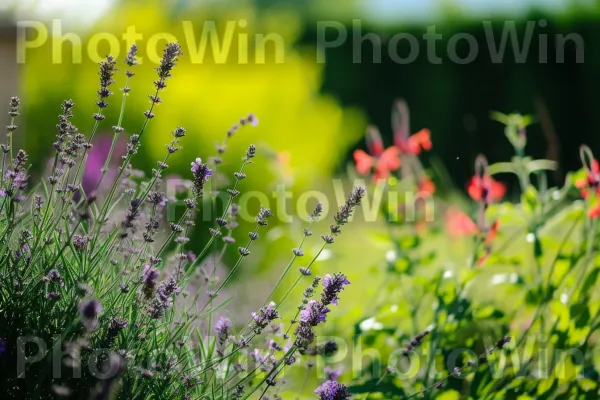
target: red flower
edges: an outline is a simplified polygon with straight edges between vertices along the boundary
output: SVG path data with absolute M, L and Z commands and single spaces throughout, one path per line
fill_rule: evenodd
M 497 235 L 499 223 L 496 219 L 490 227 L 481 231 L 469 216 L 456 207 L 450 207 L 446 213 L 446 225 L 448 233 L 453 236 L 470 235 L 485 235 L 483 238 L 483 243 L 485 247 L 485 254 L 477 260 L 477 265 L 480 266 L 485 262 L 491 253 L 491 244 Z
M 407 141 L 398 140 L 397 146 L 399 147 L 402 152 L 417 155 L 421 154 L 421 150 L 426 151 L 431 150 L 432 146 L 429 129 L 423 129 L 410 136 Z
M 436 189 L 435 185 L 426 175 L 419 183 L 418 192 L 423 193 L 427 193 L 431 195 L 435 194 L 435 189 Z
M 594 219 L 600 217 L 600 203 L 597 203 L 597 204 L 589 209 L 588 214 L 589 218 Z
M 399 150 L 393 146 L 384 150 L 383 143 L 376 127 L 368 127 L 366 137 L 367 146 L 369 154 L 362 150 L 355 150 L 353 155 L 356 165 L 356 171 L 362 175 L 369 175 L 373 169 L 373 177 L 376 181 L 390 176 L 391 172 L 397 170 L 400 166 Z
M 368 175 L 374 168 L 373 177 L 376 180 L 384 179 L 390 176 L 391 172 L 397 170 L 400 166 L 400 160 L 398 156 L 399 154 L 397 148 L 393 147 L 389 147 L 378 157 L 371 156 L 362 150 L 355 150 L 353 155 L 356 163 L 356 171 L 362 175 Z
M 600 166 L 598 160 L 592 159 L 590 167 L 592 167 L 587 172 L 586 178 L 578 179 L 575 183 L 575 187 L 579 189 L 582 197 L 584 198 L 588 197 L 589 193 L 589 189 L 595 188 L 600 194 Z
M 483 177 L 477 176 L 473 176 L 470 181 L 468 187 L 468 192 L 472 199 L 476 201 L 484 200 L 488 202 L 494 202 L 500 200 L 505 195 L 506 187 L 501 183 L 488 176 Z
M 409 136 L 409 112 L 408 107 L 405 101 L 399 98 L 395 103 L 392 113 L 392 125 L 394 132 L 394 145 L 399 148 L 402 153 L 408 154 L 419 155 L 422 150 L 429 151 L 432 147 L 429 129 L 422 129 L 411 136 Z
M 469 216 L 463 212 L 457 207 L 450 207 L 446 212 L 446 225 L 448 232 L 451 236 L 472 235 L 478 233 L 478 228 Z

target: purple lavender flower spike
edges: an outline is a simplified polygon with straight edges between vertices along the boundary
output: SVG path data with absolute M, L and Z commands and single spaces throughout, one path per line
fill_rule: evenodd
M 319 400 L 345 400 L 351 398 L 351 395 L 346 386 L 337 382 L 338 381 L 328 380 L 316 389 L 315 392 L 318 396 Z
M 339 294 L 344 288 L 344 286 L 350 284 L 350 283 L 344 274 L 335 274 L 332 276 L 328 274 L 323 278 L 323 290 L 321 298 L 323 304 L 326 305 L 331 304 L 338 305 Z
M 231 321 L 227 318 L 226 317 L 222 317 L 216 322 L 215 327 L 215 331 L 218 335 L 220 342 L 223 338 L 223 342 L 228 338 L 230 333 L 231 333 L 232 325 Z
M 253 312 L 252 315 L 253 321 L 254 319 L 253 329 L 256 334 L 260 334 L 272 321 L 279 318 L 279 314 L 275 307 L 275 302 L 270 302 L 266 307 L 262 307 L 258 312 Z
M 197 196 L 201 196 L 205 184 L 212 175 L 212 169 L 208 168 L 208 164 L 202 162 L 202 158 L 196 158 L 191 164 L 191 171 L 193 175 L 193 189 Z
M 143 270 L 142 278 L 142 282 L 147 286 L 151 287 L 155 287 L 157 283 L 159 277 L 159 273 L 158 269 L 155 268 L 150 265 L 146 264 Z
M 316 326 L 317 324 L 322 322 L 326 322 L 326 314 L 331 310 L 315 300 L 310 300 L 307 305 L 305 309 L 301 311 L 300 316 L 301 322 L 306 323 L 312 326 Z

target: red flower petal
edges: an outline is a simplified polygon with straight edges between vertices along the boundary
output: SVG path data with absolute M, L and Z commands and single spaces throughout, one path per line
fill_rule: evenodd
M 416 133 L 411 136 L 408 140 L 408 151 L 413 154 L 418 155 L 423 150 L 427 151 L 431 149 L 432 145 L 430 137 L 430 133 L 429 129 L 422 129 Z
M 470 181 L 467 189 L 468 193 L 473 200 L 477 201 L 481 200 L 482 196 L 481 177 L 473 176 Z
M 476 225 L 469 216 L 456 207 L 450 207 L 446 212 L 446 227 L 449 234 L 453 236 L 468 235 L 472 235 L 478 232 L 478 229 Z
M 435 193 L 435 188 L 436 190 L 435 184 L 427 177 L 426 177 L 420 181 L 418 191 L 420 192 L 424 192 L 429 194 L 432 195 Z
M 477 266 L 480 267 L 486 262 L 490 255 L 490 253 L 487 249 L 486 252 L 486 254 L 480 258 L 479 258 L 477 262 Z
M 498 201 L 504 197 L 506 191 L 506 187 L 501 183 L 489 177 L 482 178 L 478 176 L 473 176 L 470 181 L 467 190 L 471 198 L 476 201 L 481 201 L 484 191 L 484 187 L 487 187 L 489 191 L 487 195 L 487 201 L 492 202 Z
M 397 170 L 400 166 L 401 162 L 399 156 L 399 150 L 395 147 L 391 146 L 384 151 L 379 159 L 377 168 L 387 169 L 388 171 L 392 171 Z
M 373 174 L 373 179 L 376 181 L 383 180 L 387 178 L 391 175 L 390 170 L 386 168 L 384 168 L 379 164 L 378 163 Z
M 355 167 L 357 172 L 362 175 L 368 175 L 370 172 L 373 165 L 373 158 L 362 150 L 355 150 L 353 155 L 356 165 Z
M 497 235 L 498 227 L 499 227 L 499 223 L 496 219 L 496 221 L 494 221 L 489 230 L 487 235 L 485 239 L 485 243 L 489 245 L 494 239 Z
M 599 203 L 594 206 L 588 211 L 588 216 L 592 219 L 598 218 L 600 215 L 600 203 Z
M 504 196 L 506 192 L 506 188 L 505 185 L 499 182 L 494 180 L 491 178 L 489 178 L 491 182 L 490 187 L 490 198 L 489 200 L 493 202 L 501 200 Z

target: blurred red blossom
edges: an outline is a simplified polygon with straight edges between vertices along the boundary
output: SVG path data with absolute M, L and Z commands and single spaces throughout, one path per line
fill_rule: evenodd
M 386 149 L 384 149 L 381 137 L 376 127 L 368 126 L 366 136 L 367 147 L 370 154 L 360 149 L 355 150 L 353 155 L 356 165 L 356 171 L 362 175 L 369 175 L 373 170 L 373 178 L 377 181 L 389 177 L 392 171 L 397 170 L 400 166 L 399 150 L 392 146 Z
M 600 217 L 600 203 L 597 203 L 597 204 L 590 208 L 588 212 L 588 214 L 589 218 L 594 219 Z
M 423 129 L 412 135 L 405 141 L 398 139 L 396 145 L 402 153 L 408 153 L 416 155 L 420 154 L 422 150 L 427 151 L 431 150 L 432 146 L 430 130 L 428 129 Z
M 455 206 L 451 206 L 445 213 L 446 220 L 446 224 L 447 232 L 453 237 L 465 235 L 472 235 L 478 233 L 478 227 L 468 215 Z
M 426 193 L 432 195 L 434 194 L 436 189 L 435 185 L 429 177 L 425 176 L 419 182 L 418 192 L 422 193 Z
M 467 190 L 471 198 L 476 201 L 484 200 L 487 202 L 495 202 L 501 200 L 504 196 L 506 192 L 506 188 L 504 184 L 495 180 L 489 176 L 479 177 L 481 176 L 473 176 L 469 182 Z

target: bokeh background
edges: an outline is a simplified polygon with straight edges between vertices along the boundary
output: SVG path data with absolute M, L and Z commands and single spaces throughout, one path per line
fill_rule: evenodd
M 145 136 L 141 152 L 134 160 L 135 167 L 148 172 L 163 155 L 172 130 L 179 124 L 189 130 L 182 149 L 170 163 L 172 173 L 185 176 L 192 158 L 214 156 L 214 143 L 222 140 L 231 125 L 252 111 L 260 121 L 257 127 L 242 130 L 231 140 L 220 172 L 229 175 L 238 169 L 240 157 L 251 142 L 257 144 L 259 157 L 240 190 L 264 192 L 277 215 L 273 192 L 282 186 L 293 193 L 287 203 L 293 222 L 276 221 L 263 241 L 259 241 L 238 275 L 234 294 L 242 299 L 233 315 L 249 315 L 278 277 L 303 231 L 295 206 L 297 197 L 313 189 L 334 198 L 333 178 L 350 190 L 347 172 L 352 170 L 352 151 L 364 147 L 363 134 L 368 123 L 379 126 L 387 144 L 391 144 L 390 110 L 394 99 L 404 97 L 410 106 L 412 132 L 427 126 L 432 132 L 433 150 L 424 156 L 424 163 L 441 192 L 462 194 L 478 153 L 485 153 L 492 162 L 508 159 L 513 153 L 500 124 L 490 119 L 490 111 L 515 112 L 534 115 L 536 123 L 528 129 L 528 154 L 558 161 L 560 167 L 553 177 L 555 183 L 564 182 L 565 172 L 581 167 L 577 150 L 583 142 L 596 149 L 600 146 L 598 111 L 600 107 L 600 2 L 593 0 L 312 0 L 94 0 L 0 0 L 0 88 L 2 119 L 10 96 L 20 95 L 25 110 L 15 142 L 29 151 L 33 174 L 41 174 L 51 150 L 60 101 L 71 97 L 77 105 L 74 123 L 86 134 L 91 129 L 97 85 L 97 66 L 87 55 L 88 38 L 101 32 L 119 37 L 119 62 L 127 49 L 121 37 L 131 25 L 144 37 L 139 41 L 143 63 L 136 67 L 123 125 L 127 133 L 136 133 L 142 122 L 155 73 L 146 53 L 147 39 L 157 33 L 169 33 L 182 42 L 184 52 Z M 317 263 L 316 272 L 344 271 L 353 283 L 344 297 L 327 331 L 349 338 L 373 311 L 370 304 L 380 292 L 382 266 L 391 246 L 382 237 L 385 225 L 358 220 Z M 191 21 L 198 41 L 204 21 L 215 21 L 221 35 L 230 21 L 248 21 L 236 33 L 278 33 L 285 41 L 285 61 L 279 65 L 268 52 L 265 64 L 239 63 L 235 39 L 226 63 L 213 63 L 210 50 L 203 64 L 191 63 L 181 21 Z M 433 24 L 444 37 L 436 44 L 442 64 L 432 64 L 427 58 L 425 41 L 420 41 L 420 54 L 415 61 L 401 66 L 388 57 L 384 46 L 381 63 L 372 62 L 373 49 L 369 41 L 362 45 L 362 63 L 353 63 L 352 21 L 361 21 L 363 34 L 375 33 L 385 40 L 401 31 L 421 38 Z M 52 62 L 53 46 L 50 39 L 40 47 L 27 50 L 25 63 L 16 64 L 18 22 L 39 21 L 52 33 L 52 20 L 60 21 L 62 33 L 75 32 L 83 43 L 82 63 L 72 63 L 73 47 L 63 43 L 62 63 Z M 510 40 L 502 63 L 492 63 L 482 21 L 491 21 L 498 41 L 505 23 L 515 23 L 520 39 L 525 35 L 528 21 L 536 24 L 528 57 L 522 63 L 515 60 Z M 317 63 L 318 24 L 328 20 L 345 25 L 349 38 L 341 47 L 328 50 L 326 63 Z M 449 60 L 445 51 L 448 39 L 457 33 L 469 33 L 479 41 L 479 55 L 470 63 L 462 66 Z M 555 34 L 579 34 L 584 44 L 583 50 L 570 41 L 565 48 L 564 64 L 555 62 Z M 107 135 L 117 119 L 120 99 L 115 95 L 102 128 Z M 443 241 L 430 243 L 462 258 L 464 248 Z M 386 323 L 399 325 L 410 311 L 396 307 Z M 540 34 L 548 36 L 548 62 L 539 62 Z M 320 246 L 317 240 L 308 245 L 306 259 Z M 97 45 L 100 56 L 109 51 L 106 40 Z M 243 223 L 237 234 L 241 239 L 252 222 Z M 257 212 L 259 201 L 248 203 L 249 213 Z M 114 86 L 114 91 L 125 83 L 122 73 Z M 407 42 L 402 42 L 399 54 L 408 54 Z M 235 253 L 225 259 L 225 268 L 235 260 Z M 576 61 L 578 50 L 584 53 L 584 63 Z M 329 221 L 325 221 L 313 230 L 325 230 Z M 200 232 L 194 240 L 200 243 L 204 237 Z M 458 45 L 460 55 L 469 50 Z M 160 50 L 164 40 L 155 45 Z
M 597 28 L 598 2 L 591 0 L 484 1 L 474 0 L 438 1 L 331 1 L 325 5 L 318 1 L 148 1 L 106 0 L 81 3 L 74 0 L 2 0 L 1 46 L 4 98 L 16 91 L 26 100 L 28 115 L 34 115 L 39 124 L 28 121 L 27 147 L 34 156 L 43 154 L 53 135 L 42 134 L 43 122 L 51 119 L 60 100 L 69 96 L 76 100 L 83 116 L 92 112 L 95 81 L 91 77 L 96 67 L 85 53 L 89 37 L 101 32 L 118 37 L 122 57 L 127 49 L 121 37 L 131 25 L 142 35 L 143 51 L 150 35 L 166 32 L 186 42 L 181 21 L 191 21 L 198 42 L 204 21 L 215 20 L 222 39 L 227 22 L 247 20 L 247 27 L 236 27 L 235 34 L 277 33 L 285 40 L 285 63 L 274 64 L 275 54 L 267 54 L 265 64 L 239 64 L 237 56 L 237 41 L 235 37 L 225 64 L 213 64 L 210 49 L 202 64 L 190 64 L 189 54 L 183 57 L 178 77 L 166 95 L 163 117 L 152 125 L 155 138 L 171 129 L 174 121 L 197 132 L 198 148 L 209 147 L 239 115 L 252 111 L 261 117 L 260 137 L 276 151 L 285 151 L 297 179 L 306 184 L 322 166 L 330 173 L 342 170 L 368 121 L 381 127 L 384 134 L 389 134 L 390 105 L 395 98 L 404 97 L 411 106 L 413 128 L 430 127 L 437 148 L 433 154 L 452 170 L 452 182 L 460 187 L 471 173 L 473 156 L 484 149 L 492 162 L 510 153 L 510 146 L 499 133 L 501 127 L 489 118 L 490 110 L 535 114 L 540 122 L 529 130 L 531 153 L 561 161 L 561 172 L 578 167 L 577 150 L 581 143 L 598 144 L 595 111 L 600 104 L 594 89 L 598 84 Z M 362 62 L 354 62 L 352 23 L 359 20 L 363 34 L 376 33 L 384 42 L 397 33 L 409 33 L 419 38 L 420 53 L 414 62 L 401 65 L 390 59 L 383 44 L 381 62 L 373 63 L 373 46 L 367 39 L 362 45 Z M 526 35 L 528 22 L 535 25 L 525 61 L 516 61 L 510 39 L 502 63 L 491 63 L 483 21 L 491 21 L 496 42 L 503 36 L 504 23 L 515 24 L 521 42 Z M 51 35 L 42 47 L 27 50 L 25 64 L 15 65 L 16 21 L 31 20 L 43 22 Z M 339 47 L 327 50 L 327 63 L 316 63 L 318 24 L 327 21 L 344 24 L 349 38 Z M 477 58 L 464 66 L 453 62 L 447 57 L 448 40 L 459 32 L 474 35 L 480 47 Z M 82 64 L 72 64 L 72 45 L 63 43 L 61 63 L 52 63 L 52 19 L 59 18 L 62 34 L 77 33 L 83 44 Z M 152 71 L 147 61 L 132 85 L 140 96 L 133 96 L 126 123 L 133 129 L 137 109 L 143 109 Z M 429 62 L 425 41 L 420 39 L 433 24 L 442 38 L 436 44 L 436 53 L 443 58 L 439 65 Z M 573 41 L 566 42 L 563 63 L 556 63 L 556 35 L 579 34 L 585 47 L 578 50 Z M 157 140 L 137 162 L 145 162 L 162 151 L 162 143 Z M 538 56 L 541 34 L 547 36 L 548 62 L 541 63 Z M 401 41 L 397 53 L 407 55 L 410 50 L 406 41 Z M 110 49 L 102 39 L 96 47 L 100 56 Z M 459 56 L 469 53 L 463 40 L 457 47 Z M 582 64 L 576 60 L 579 51 L 585 56 Z M 29 39 L 35 36 L 34 29 L 27 30 Z M 197 149 L 187 146 L 188 156 Z M 307 156 L 309 148 L 314 158 Z

